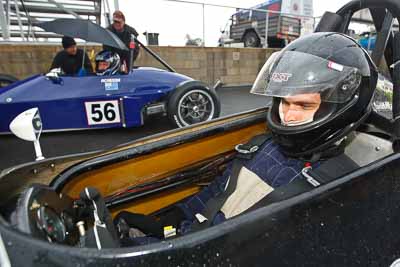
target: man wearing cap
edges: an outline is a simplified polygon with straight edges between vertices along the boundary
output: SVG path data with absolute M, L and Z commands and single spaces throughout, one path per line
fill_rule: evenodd
M 62 39 L 62 45 L 64 49 L 62 51 L 58 52 L 54 59 L 52 64 L 50 70 L 58 68 L 61 68 L 65 75 L 69 75 L 73 76 L 79 74 L 82 68 L 83 58 L 84 60 L 84 69 L 86 73 L 93 73 L 93 69 L 90 61 L 86 53 L 82 49 L 78 49 L 75 41 L 72 37 L 64 36 Z
M 131 35 L 138 36 L 138 34 L 136 30 L 125 23 L 125 15 L 120 11 L 118 10 L 113 13 L 113 23 L 107 29 L 117 35 L 120 39 L 128 48 L 130 47 Z M 126 50 L 122 50 L 115 48 L 107 46 L 102 47 L 104 50 L 108 50 L 117 53 L 120 57 L 122 65 L 125 66 L 125 70 L 121 70 L 124 72 L 129 69 L 131 63 L 132 65 L 139 53 L 139 46 L 135 44 L 133 55 L 133 62 L 130 62 L 129 57 L 130 59 L 130 52 Z

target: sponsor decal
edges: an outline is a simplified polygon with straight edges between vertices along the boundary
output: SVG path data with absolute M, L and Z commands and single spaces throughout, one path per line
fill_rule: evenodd
M 101 83 L 104 84 L 105 89 L 106 91 L 110 91 L 119 90 L 119 88 L 120 78 L 109 78 L 105 79 L 101 79 Z
M 341 72 L 344 70 L 344 66 L 340 64 L 330 61 L 328 63 L 328 68 Z
M 387 101 L 383 102 L 377 101 L 373 103 L 374 108 L 378 111 L 391 111 L 392 109 L 392 104 L 389 102 Z
M 85 102 L 85 107 L 88 124 L 89 126 L 94 125 L 98 125 L 116 123 L 120 123 L 121 121 L 120 115 L 119 104 L 118 100 L 112 100 L 108 101 L 101 101 Z
M 271 79 L 272 81 L 280 83 L 285 82 L 287 82 L 292 76 L 292 74 L 288 73 L 273 73 Z

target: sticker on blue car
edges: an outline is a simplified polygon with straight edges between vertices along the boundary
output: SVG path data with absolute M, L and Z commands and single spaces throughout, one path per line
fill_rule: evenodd
M 121 123 L 121 118 L 120 113 L 119 104 L 118 100 L 111 100 L 107 101 L 97 101 L 85 102 L 85 107 L 88 124 L 89 126 L 116 123 Z
M 102 79 L 101 82 L 103 84 L 106 91 L 110 91 L 119 90 L 119 88 L 120 78 L 108 78 L 106 79 Z

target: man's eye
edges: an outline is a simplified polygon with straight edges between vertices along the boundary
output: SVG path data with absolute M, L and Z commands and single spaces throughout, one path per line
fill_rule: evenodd
M 314 109 L 316 107 L 313 105 L 303 105 L 303 109 L 308 110 Z

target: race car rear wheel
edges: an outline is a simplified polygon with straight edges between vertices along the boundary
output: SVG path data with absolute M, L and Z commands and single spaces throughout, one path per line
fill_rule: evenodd
M 204 87 L 196 86 L 174 91 L 169 100 L 167 109 L 169 118 L 173 123 L 179 127 L 183 127 L 202 122 L 211 120 L 218 117 L 220 113 L 220 102 L 215 92 Z
M 9 85 L 17 81 L 18 81 L 18 79 L 10 75 L 0 74 L 0 89 Z

